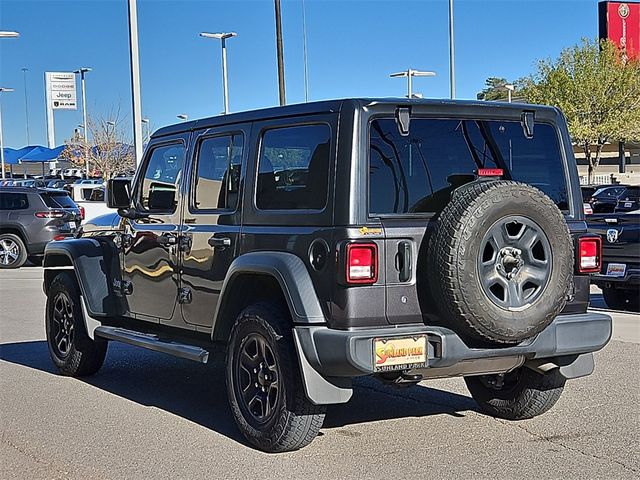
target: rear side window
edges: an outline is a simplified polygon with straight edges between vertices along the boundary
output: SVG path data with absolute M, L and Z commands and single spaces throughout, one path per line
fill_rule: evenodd
M 26 194 L 18 193 L 0 193 L 0 210 L 20 210 L 27 209 L 29 206 L 28 198 Z
M 265 132 L 262 138 L 260 159 L 259 160 L 256 199 L 256 206 L 262 210 L 323 210 L 327 203 L 331 129 L 327 124 L 317 124 L 273 129 Z
M 50 208 L 77 208 L 77 206 L 68 194 L 56 194 L 46 193 L 41 195 L 41 197 L 46 206 Z
M 409 136 L 401 136 L 394 119 L 373 120 L 370 129 L 370 201 L 370 213 L 375 214 L 404 214 L 438 212 L 448 203 L 451 191 L 470 180 L 470 176 L 479 168 L 501 168 L 511 173 L 513 179 L 535 186 L 544 192 L 563 210 L 568 210 L 568 199 L 563 161 L 556 129 L 548 124 L 536 123 L 533 138 L 526 138 L 519 122 L 500 121 L 496 120 L 484 121 L 449 119 L 427 119 L 411 118 Z
M 238 134 L 210 138 L 203 140 L 200 144 L 197 162 L 197 168 L 194 186 L 194 207 L 199 210 L 217 209 L 226 210 L 234 210 L 237 205 L 241 171 L 243 144 L 243 136 Z

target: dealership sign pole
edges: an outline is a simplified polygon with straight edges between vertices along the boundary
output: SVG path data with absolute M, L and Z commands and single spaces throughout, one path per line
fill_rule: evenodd
M 71 72 L 45 72 L 45 84 L 47 108 L 47 124 L 48 144 L 49 148 L 55 148 L 54 110 L 77 110 L 76 84 L 75 75 Z

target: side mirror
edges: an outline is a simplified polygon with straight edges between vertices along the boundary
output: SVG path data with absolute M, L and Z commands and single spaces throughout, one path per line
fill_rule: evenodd
M 107 196 L 107 206 L 110 208 L 125 209 L 130 207 L 131 201 L 131 180 L 127 178 L 113 178 L 108 181 L 106 190 Z

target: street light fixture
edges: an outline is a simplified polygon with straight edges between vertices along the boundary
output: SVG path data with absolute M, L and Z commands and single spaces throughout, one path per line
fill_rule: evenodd
M 86 97 L 85 90 L 85 73 L 89 72 L 93 69 L 86 67 L 82 67 L 72 73 L 79 74 L 81 79 L 82 108 L 83 112 L 83 124 L 86 127 L 87 123 Z M 85 157 L 85 166 L 87 177 L 89 177 L 89 159 L 88 154 Z M 83 134 L 85 143 L 89 142 L 88 141 L 87 134 L 87 129 L 88 128 L 83 128 Z
M 11 31 L 0 31 L 0 38 L 17 38 L 20 36 L 19 32 Z
M 188 115 L 186 114 L 180 114 L 176 116 L 178 117 L 176 118 L 178 118 L 184 121 L 185 123 L 188 119 Z
M 424 71 L 416 70 L 409 68 L 408 70 L 391 74 L 390 77 L 394 78 L 401 77 L 407 77 L 407 86 L 408 90 L 407 97 L 411 99 L 413 98 L 412 85 L 412 77 L 419 77 L 434 76 L 437 74 L 432 71 Z
M 502 86 L 507 90 L 508 94 L 508 103 L 512 103 L 512 93 L 515 89 L 515 86 L 512 84 L 506 84 Z
M 1 177 L 3 179 L 5 179 L 5 168 L 4 147 L 2 131 L 2 118 L 1 107 L 0 109 L 0 152 L 1 170 L 2 168 Z M 9 92 L 13 92 L 14 88 L 0 87 L 0 93 Z
M 222 65 L 223 87 L 224 114 L 229 113 L 228 98 L 227 66 L 226 51 L 226 39 L 236 37 L 237 33 L 233 32 L 223 33 L 213 33 L 201 32 L 198 36 L 205 38 L 210 38 L 217 39 L 221 40 Z

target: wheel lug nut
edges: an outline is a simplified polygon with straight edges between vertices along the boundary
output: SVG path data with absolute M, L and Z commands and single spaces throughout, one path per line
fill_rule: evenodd
M 262 390 L 262 392 L 266 392 L 266 389 L 263 385 Z
M 256 382 L 255 385 L 256 388 L 260 387 L 259 386 L 258 382 Z
M 255 373 L 259 372 L 258 371 L 257 368 L 254 368 L 253 371 Z

